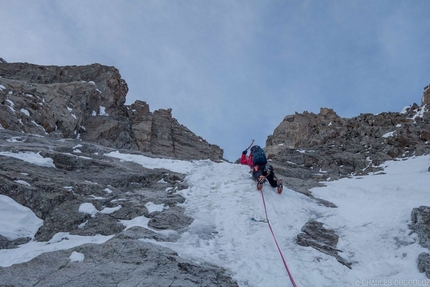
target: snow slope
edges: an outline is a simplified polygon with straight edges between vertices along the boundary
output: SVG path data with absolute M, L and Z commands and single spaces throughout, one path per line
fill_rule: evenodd
M 326 187 L 312 189 L 314 195 L 337 204 L 338 208 L 329 208 L 320 206 L 306 196 L 285 188 L 280 196 L 268 185 L 262 188 L 271 225 L 284 257 L 298 286 L 430 286 L 430 280 L 417 271 L 416 262 L 418 254 L 427 250 L 418 245 L 415 234 L 409 235 L 408 225 L 412 208 L 430 204 L 430 174 L 427 170 L 430 164 L 430 155 L 384 163 L 385 173 L 328 182 Z M 183 256 L 199 262 L 204 261 L 223 266 L 230 270 L 240 286 L 291 286 L 290 280 L 267 223 L 250 221 L 252 217 L 265 218 L 262 196 L 256 189 L 246 166 L 208 161 L 196 161 L 192 162 L 152 158 L 115 152 L 108 155 L 124 160 L 136 162 L 148 168 L 164 168 L 187 174 L 188 189 L 180 191 L 186 198 L 184 207 L 195 220 L 178 241 L 173 243 L 144 240 L 171 248 Z M 339 255 L 354 263 L 351 270 L 338 263 L 336 259 L 310 248 L 297 245 L 295 239 L 302 227 L 311 218 L 325 223 L 325 227 L 335 229 L 340 238 L 338 248 L 345 251 Z M 14 250 L 0 250 L 0 267 L 27 261 L 39 253 L 72 247 L 85 242 L 103 242 L 110 238 L 98 237 L 69 236 L 66 244 L 60 234 L 49 243 L 30 242 Z M 11 216 L 17 212 L 26 212 L 29 219 L 28 210 L 22 211 L 3 208 L 4 201 L 0 198 L 0 216 Z M 148 227 L 146 217 L 122 223 L 128 227 L 136 225 Z M 23 230 L 35 232 L 26 225 L 34 222 L 34 218 L 21 221 Z M 10 227 L 0 224 L 0 234 L 12 234 Z M 45 248 L 38 247 L 30 256 L 28 249 L 43 243 Z M 7 257 L 14 257 L 14 262 L 7 261 Z M 151 206 L 156 209 L 163 207 Z

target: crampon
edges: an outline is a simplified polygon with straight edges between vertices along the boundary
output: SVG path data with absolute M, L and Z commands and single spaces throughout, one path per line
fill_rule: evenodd
M 281 194 L 283 190 L 283 184 L 281 179 L 280 178 L 277 182 L 277 190 L 278 194 Z
M 262 176 L 257 180 L 257 190 L 261 191 L 263 187 L 263 183 L 266 181 L 266 178 Z

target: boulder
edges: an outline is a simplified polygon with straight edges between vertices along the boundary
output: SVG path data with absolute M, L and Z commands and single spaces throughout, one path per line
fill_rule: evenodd
M 308 247 L 312 247 L 321 252 L 328 255 L 335 257 L 338 262 L 347 267 L 351 269 L 352 264 L 348 262 L 337 253 L 344 252 L 336 248 L 338 241 L 338 236 L 334 230 L 323 227 L 323 223 L 313 220 L 309 220 L 301 229 L 302 233 L 298 234 L 296 240 L 297 244 L 303 246 Z
M 418 236 L 419 243 L 423 246 L 430 249 L 430 206 L 421 206 L 413 209 L 411 213 L 411 223 L 409 226 Z
M 423 252 L 419 254 L 417 262 L 419 272 L 424 273 L 425 273 L 427 278 L 430 278 L 430 254 L 428 253 Z

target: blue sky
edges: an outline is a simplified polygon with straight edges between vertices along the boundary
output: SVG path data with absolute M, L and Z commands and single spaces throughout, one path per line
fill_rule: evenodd
M 341 117 L 352 117 L 364 113 L 377 113 L 387 111 L 399 111 L 405 106 L 420 102 L 423 89 L 430 81 L 430 0 L 405 1 L 395 0 L 360 1 L 348 0 L 276 1 L 246 0 L 150 1 L 84 0 L 64 1 L 0 0 L 1 36 L 0 56 L 9 62 L 26 62 L 44 65 L 83 65 L 97 63 L 117 67 L 129 86 L 127 105 L 142 99 L 150 105 L 151 110 L 172 108 L 173 116 L 181 123 L 206 140 L 223 148 L 227 159 L 234 161 L 253 138 L 261 147 L 286 115 L 305 111 L 318 113 L 321 107 L 332 108 Z

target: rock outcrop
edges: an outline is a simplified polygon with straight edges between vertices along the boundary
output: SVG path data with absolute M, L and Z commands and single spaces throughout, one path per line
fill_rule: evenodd
M 137 233 L 126 232 L 120 237 L 114 238 L 102 245 L 87 244 L 68 250 L 46 253 L 26 263 L 15 266 L 0 275 L 1 286 L 44 286 L 48 287 L 63 286 L 73 287 L 78 286 L 149 286 L 154 287 L 177 286 L 197 287 L 204 286 L 221 286 L 234 287 L 238 286 L 234 281 L 217 267 L 206 264 L 199 265 L 191 261 L 181 258 L 174 252 L 165 248 L 128 237 Z M 74 254 L 85 254 L 85 262 L 73 262 L 70 258 Z
M 426 86 L 425 88 L 424 86 L 424 91 L 422 99 L 422 103 L 421 105 L 423 106 L 429 104 L 430 104 L 430 86 Z
M 416 233 L 418 237 L 419 244 L 424 247 L 430 249 L 430 206 L 421 206 L 413 209 L 411 213 L 411 224 L 409 225 L 410 229 Z M 419 271 L 426 274 L 427 278 L 430 278 L 430 253 L 423 252 L 419 256 L 417 260 L 418 267 Z
M 297 244 L 303 246 L 308 247 L 306 246 L 312 247 L 328 255 L 335 257 L 339 263 L 340 263 L 351 269 L 351 263 L 347 261 L 338 254 L 343 251 L 336 248 L 338 241 L 339 237 L 334 230 L 323 227 L 323 223 L 313 220 L 309 220 L 301 229 L 302 233 L 297 235 Z
M 430 254 L 425 252 L 421 252 L 423 253 L 419 254 L 417 262 L 418 266 L 418 270 L 422 273 L 425 273 L 427 278 L 430 278 Z
M 426 206 L 421 206 L 413 209 L 411 213 L 411 222 L 410 227 L 418 236 L 419 243 L 424 247 L 425 247 L 430 249 L 430 207 Z
M 336 179 L 347 176 L 367 174 L 379 170 L 378 166 L 384 161 L 401 157 L 426 154 L 430 152 L 430 116 L 427 105 L 419 106 L 415 104 L 398 113 L 390 112 L 375 115 L 371 114 L 362 114 L 351 119 L 339 117 L 332 109 L 322 108 L 319 114 L 309 113 L 298 114 L 287 116 L 275 130 L 273 135 L 269 136 L 266 142 L 266 152 L 269 158 L 282 165 L 304 167 L 308 172 L 310 177 L 319 180 Z
M 48 242 L 56 235 L 64 233 L 59 240 L 68 240 L 68 236 L 78 235 L 85 236 L 105 235 L 113 237 L 102 244 L 87 244 L 67 250 L 44 253 L 27 262 L 6 267 L 0 267 L 0 286 L 197 286 L 238 286 L 225 269 L 205 263 L 196 263 L 180 257 L 176 252 L 153 243 L 142 241 L 175 242 L 194 220 L 186 215 L 181 205 L 186 200 L 176 191 L 187 188 L 183 175 L 163 169 L 147 169 L 138 164 L 121 160 L 108 154 L 118 150 L 78 139 L 58 139 L 51 137 L 0 129 L 0 193 L 31 209 L 44 222 L 34 237 L 39 242 Z M 29 237 L 15 238 L 0 236 L 0 249 L 14 248 L 29 241 Z M 128 230 L 121 222 L 134 219 L 142 216 L 148 219 L 148 228 L 134 226 Z M 25 155 L 29 157 L 36 155 L 50 164 L 40 164 L 23 161 Z M 86 258 L 81 262 L 74 262 L 69 257 L 77 252 Z M 162 210 L 152 211 L 148 209 L 148 203 L 164 206 Z M 80 209 L 83 204 L 94 206 L 93 212 L 89 213 Z M 134 150 L 135 155 L 149 155 Z
M 117 220 L 126 220 L 139 216 L 156 217 L 155 229 L 163 225 L 168 225 L 169 214 L 174 212 L 177 220 L 172 228 L 177 231 L 188 226 L 192 222 L 191 218 L 184 217 L 183 210 L 176 205 L 184 202 L 184 198 L 176 193 L 169 193 L 166 189 L 177 190 L 187 187 L 182 183 L 184 175 L 176 174 L 166 170 L 158 170 L 146 169 L 139 165 L 104 155 L 115 150 L 91 143 L 75 140 L 60 141 L 46 137 L 42 137 L 5 130 L 0 130 L 0 142 L 2 146 L 2 152 L 10 152 L 14 154 L 36 153 L 44 158 L 52 160 L 52 167 L 41 166 L 34 164 L 23 164 L 22 160 L 13 157 L 0 155 L 2 163 L 0 167 L 0 193 L 31 209 L 44 223 L 34 238 L 39 241 L 47 241 L 55 234 L 59 232 L 69 232 L 80 235 L 93 235 L 98 234 L 109 235 L 121 232 L 125 227 L 119 224 Z M 92 203 L 96 209 L 122 207 L 118 211 L 112 214 L 101 213 L 94 217 L 78 211 L 80 205 L 85 202 Z M 149 214 L 145 205 L 149 201 L 164 204 L 171 207 L 163 213 Z M 162 178 L 166 184 L 157 184 Z M 116 202 L 119 197 L 123 199 L 121 203 Z
M 137 101 L 130 106 L 124 105 L 128 91 L 128 87 L 116 68 L 95 64 L 84 66 L 43 66 L 25 63 L 6 63 L 3 59 L 0 63 L 0 126 L 5 129 L 53 137 L 80 139 L 109 147 L 121 149 L 133 149 L 179 159 L 211 159 L 217 161 L 222 159 L 223 153 L 222 149 L 215 145 L 210 144 L 202 138 L 196 135 L 172 117 L 171 110 L 158 110 L 151 114 L 148 104 L 142 101 Z

